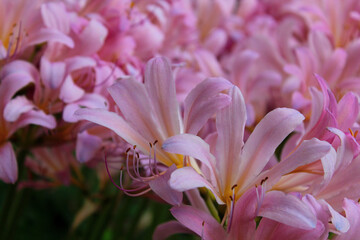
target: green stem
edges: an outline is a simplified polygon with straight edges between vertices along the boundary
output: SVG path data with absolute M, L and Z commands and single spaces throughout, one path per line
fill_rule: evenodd
M 19 167 L 18 172 L 18 179 L 16 183 L 9 186 L 7 195 L 3 206 L 0 219 L 0 239 L 10 239 L 6 236 L 12 232 L 14 228 L 14 224 L 16 221 L 16 217 L 19 213 L 18 209 L 22 202 L 23 196 L 23 191 L 17 192 L 17 187 L 20 180 L 23 172 L 25 159 L 27 155 L 27 150 L 24 149 L 20 150 L 17 158 Z

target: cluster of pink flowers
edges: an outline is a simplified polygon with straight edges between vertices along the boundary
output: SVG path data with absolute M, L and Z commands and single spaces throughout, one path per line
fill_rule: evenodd
M 232 239 L 360 239 L 360 162 L 359 107 L 360 83 L 360 2 L 356 0 L 139 0 L 72 0 L 54 1 L 0 0 L 0 144 L 0 179 L 7 183 L 18 183 L 22 187 L 45 188 L 71 184 L 80 185 L 78 172 L 82 163 L 94 167 L 102 181 L 110 181 L 123 192 L 134 197 L 149 193 L 156 195 L 172 206 L 171 213 L 176 220 L 159 225 L 154 233 L 154 239 L 163 239 L 175 233 L 193 233 L 205 240 Z M 28 178 L 18 180 L 18 165 L 26 167 Z M 113 179 L 120 174 L 120 182 Z

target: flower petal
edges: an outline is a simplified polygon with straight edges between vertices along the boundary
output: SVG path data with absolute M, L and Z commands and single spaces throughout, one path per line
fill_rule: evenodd
M 1 145 L 0 146 L 0 179 L 7 183 L 14 183 L 17 181 L 18 175 L 18 168 L 15 154 L 12 146 L 10 142 L 6 142 L 5 144 Z
M 235 183 L 236 179 L 239 175 L 238 174 L 239 169 L 237 168 L 240 164 L 240 157 L 243 145 L 244 130 L 246 122 L 246 108 L 244 99 L 239 89 L 235 86 L 228 92 L 232 100 L 230 105 L 220 110 L 216 117 L 216 126 L 218 133 L 216 148 L 216 166 L 222 179 L 221 186 L 222 191 L 227 191 L 231 189 L 225 189 L 226 187 L 231 188 Z
M 291 172 L 297 168 L 297 167 L 305 165 L 313 162 L 318 160 L 330 152 L 331 146 L 329 143 L 314 138 L 310 140 L 306 140 L 297 148 L 295 152 L 294 152 L 274 166 L 274 167 L 267 171 L 263 173 L 257 177 L 257 182 L 259 182 L 267 177 L 269 178 L 266 182 L 266 188 L 269 189 L 284 175 Z
M 162 144 L 162 149 L 168 152 L 190 156 L 197 159 L 203 163 L 207 166 L 213 171 L 216 169 L 214 163 L 215 161 L 214 156 L 210 152 L 209 145 L 203 140 L 199 137 L 194 135 L 188 134 L 181 134 L 169 138 Z
M 259 215 L 279 222 L 287 225 L 302 229 L 310 230 L 316 227 L 317 221 L 315 216 L 307 205 L 294 195 L 286 194 L 282 192 L 278 191 L 271 191 L 266 194 L 260 209 Z
M 175 83 L 171 69 L 171 66 L 169 60 L 163 57 L 157 57 L 152 59 L 147 63 L 145 73 L 145 85 L 159 122 L 159 126 L 163 126 L 163 128 L 167 137 L 176 135 L 182 132 L 181 125 L 179 117 L 180 116 L 178 104 L 176 98 Z
M 170 204 L 179 206 L 182 202 L 183 196 L 182 192 L 176 191 L 172 189 L 168 183 L 171 175 L 176 169 L 176 165 L 172 165 L 166 170 L 165 174 L 162 175 L 149 182 L 149 185 L 154 192 L 165 201 Z
M 212 216 L 207 213 L 189 206 L 182 206 L 178 207 L 174 207 L 170 210 L 173 216 L 182 224 L 189 229 L 196 233 L 198 236 L 202 236 L 203 239 L 209 240 L 213 240 L 226 239 L 226 235 L 223 228 Z
M 16 120 L 12 126 L 11 133 L 11 134 L 18 129 L 27 125 L 32 124 L 38 125 L 50 129 L 54 129 L 56 126 L 56 121 L 54 116 L 52 115 L 45 114 L 42 110 L 31 110 L 25 113 L 24 113 Z
M 55 89 L 59 87 L 62 83 L 65 77 L 65 73 L 66 67 L 64 62 L 50 62 L 46 57 L 42 57 L 41 60 L 41 75 L 42 81 L 46 86 L 52 88 L 50 89 Z
M 162 125 L 159 124 L 159 122 L 154 115 L 154 111 L 151 105 L 149 106 L 150 99 L 148 94 L 143 84 L 137 82 L 133 79 L 124 79 L 108 88 L 110 94 L 120 109 L 128 123 L 150 142 L 154 142 L 156 140 L 160 141 L 160 145 L 166 137 L 165 132 L 163 132 Z
M 224 204 L 223 200 L 220 199 L 218 193 L 211 183 L 209 182 L 192 168 L 193 167 L 185 167 L 178 169 L 172 173 L 169 183 L 172 188 L 178 191 L 184 191 L 192 189 L 201 187 L 205 187 L 212 191 L 215 196 L 216 199 L 219 204 Z
M 76 144 L 76 158 L 79 162 L 84 163 L 92 159 L 96 153 L 101 147 L 102 143 L 102 139 L 100 137 L 86 133 L 88 132 L 86 131 L 82 132 L 77 135 Z
M 256 127 L 244 145 L 241 161 L 238 171 L 239 180 L 238 182 L 247 186 L 262 171 L 269 160 L 274 153 L 275 150 L 284 139 L 304 120 L 304 116 L 294 109 L 283 108 L 279 108 L 268 113 Z
M 13 122 L 17 120 L 20 116 L 20 115 L 33 109 L 34 108 L 35 108 L 34 104 L 30 101 L 24 96 L 19 96 L 9 101 L 6 105 L 3 112 L 5 120 L 11 122 Z
M 360 225 L 360 208 L 359 204 L 352 200 L 345 198 L 344 197 L 343 205 L 346 215 L 346 217 L 349 222 L 349 227 L 350 227 L 347 232 L 342 234 L 335 238 L 338 240 L 346 240 L 359 239 L 360 237 L 360 233 L 359 229 Z
M 201 128 L 211 116 L 220 109 L 226 106 L 230 103 L 230 98 L 226 95 L 219 93 L 225 90 L 230 88 L 232 84 L 226 80 L 222 78 L 208 78 L 196 86 L 189 94 L 186 98 L 184 104 L 184 118 L 185 132 L 188 133 L 197 134 Z
M 176 221 L 168 221 L 170 222 L 163 223 L 157 226 L 152 237 L 153 240 L 165 240 L 169 237 L 175 234 L 180 233 L 194 233 L 185 227 L 180 223 Z

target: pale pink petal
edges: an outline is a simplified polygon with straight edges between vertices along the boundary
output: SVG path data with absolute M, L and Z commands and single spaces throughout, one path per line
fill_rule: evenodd
M 239 175 L 238 174 L 241 156 L 242 148 L 244 144 L 243 140 L 244 136 L 244 130 L 246 122 L 246 108 L 244 99 L 239 89 L 235 86 L 228 92 L 232 100 L 230 105 L 220 110 L 216 117 L 216 126 L 218 133 L 216 148 L 216 166 L 222 180 L 221 190 L 227 191 L 224 186 L 230 186 L 230 187 L 236 183 L 236 179 Z
M 231 67 L 232 67 L 232 78 L 231 78 L 235 85 L 237 85 L 240 89 L 245 90 L 247 89 L 248 77 L 249 74 L 252 66 L 254 66 L 255 61 L 259 58 L 259 54 L 254 51 L 250 50 L 247 50 L 243 51 L 238 54 L 236 54 Z
M 165 130 L 166 136 L 172 136 L 181 133 L 182 129 L 181 128 L 179 116 L 179 107 L 176 98 L 175 84 L 171 69 L 171 66 L 169 60 L 163 57 L 157 57 L 152 59 L 148 62 L 146 66 L 145 77 L 145 85 L 151 102 L 155 110 L 159 124 Z
M 44 84 L 52 89 L 56 89 L 57 88 L 61 85 L 65 77 L 65 70 L 66 70 L 64 62 L 50 62 L 46 57 L 42 57 L 41 60 L 41 75 L 42 81 Z
M 209 145 L 203 140 L 199 137 L 194 135 L 188 134 L 177 135 L 169 138 L 162 144 L 162 149 L 168 152 L 190 156 L 197 159 L 203 163 L 207 166 L 213 171 L 215 170 L 215 161 L 214 157 L 210 152 Z
M 184 102 L 184 118 L 185 132 L 189 133 L 196 134 L 211 116 L 220 109 L 226 106 L 230 103 L 229 97 L 220 93 L 225 90 L 230 88 L 232 86 L 230 82 L 222 78 L 210 78 L 205 80 L 196 86 L 189 94 L 186 98 Z
M 349 222 L 349 226 L 350 226 L 349 230 L 345 233 L 342 234 L 335 238 L 337 240 L 348 240 L 359 239 L 360 237 L 360 233 L 359 229 L 360 225 L 360 208 L 359 204 L 352 200 L 345 198 L 343 202 L 343 206 L 346 214 L 346 217 Z
M 74 83 L 74 81 L 70 75 L 68 75 L 65 79 L 63 85 L 61 86 L 59 98 L 65 102 L 66 103 L 70 103 L 80 99 L 85 93 L 85 91 Z
M 61 43 L 65 45 L 70 48 L 74 48 L 74 41 L 69 37 L 60 31 L 56 29 L 48 28 L 41 28 L 33 34 L 29 35 L 27 44 L 30 45 L 35 45 L 40 44 L 46 42 L 56 42 Z
M 157 226 L 152 237 L 153 240 L 165 240 L 169 237 L 175 234 L 180 233 L 190 233 L 188 234 L 194 233 L 176 221 L 168 221 L 170 222 L 163 223 Z
M 15 154 L 12 146 L 10 142 L 6 142 L 5 144 L 1 145 L 0 146 L 0 179 L 7 183 L 14 183 L 17 181 L 18 175 L 18 168 Z
M 76 145 L 76 158 L 79 162 L 84 163 L 92 159 L 100 148 L 101 148 L 102 144 L 102 140 L 100 137 L 86 133 L 88 132 L 86 131 L 77 134 Z
M 178 191 L 184 191 L 201 187 L 205 187 L 212 191 L 216 199 L 219 204 L 224 204 L 223 200 L 220 199 L 218 195 L 219 195 L 217 191 L 211 183 L 209 182 L 191 167 L 184 167 L 179 169 L 178 169 L 172 173 L 169 183 L 172 188 Z
M 297 167 L 305 165 L 311 163 L 320 159 L 326 155 L 331 150 L 331 145 L 325 141 L 321 141 L 317 139 L 313 139 L 309 140 L 306 140 L 292 153 L 269 170 L 263 173 L 257 177 L 257 182 L 259 182 L 267 177 L 266 185 L 267 189 L 271 189 L 272 186 L 277 183 L 278 180 L 284 175 L 291 172 L 297 168 Z
M 74 115 L 74 114 L 78 109 L 86 107 L 89 108 L 99 108 L 106 109 L 108 108 L 108 104 L 107 99 L 100 95 L 95 93 L 91 93 L 89 94 L 85 94 L 82 98 L 75 102 L 66 105 L 63 110 L 63 119 L 67 122 L 77 122 L 78 120 Z
M 332 54 L 326 61 L 323 66 L 324 66 L 323 73 L 324 78 L 330 83 L 330 85 L 336 81 L 337 81 L 341 74 L 345 65 L 346 61 L 347 54 L 346 53 L 343 49 L 336 49 Z
M 347 218 L 346 218 L 333 209 L 331 205 L 325 202 L 331 215 L 331 221 L 337 230 L 343 233 L 347 232 L 351 226 Z M 348 212 L 346 212 L 347 215 L 348 218 Z M 346 211 L 346 209 L 344 210 Z
M 309 230 L 305 230 L 300 228 L 294 227 L 274 221 L 266 218 L 262 218 L 256 232 L 255 240 L 277 240 L 281 239 L 292 240 L 311 240 L 309 239 L 323 240 L 327 239 L 328 232 L 325 237 L 320 238 L 323 235 L 325 228 L 323 223 L 319 221 L 314 229 Z
M 1 69 L 0 74 L 1 81 L 0 90 L 0 108 L 10 100 L 16 92 L 28 84 L 34 82 L 38 75 L 37 71 L 34 66 L 28 63 L 23 61 L 18 60 L 10 63 L 6 65 Z
M 70 31 L 70 17 L 66 10 L 64 3 L 60 2 L 47 2 L 49 3 L 42 4 L 41 7 L 41 12 L 42 18 L 46 27 L 59 30 L 67 35 Z
M 12 133 L 18 129 L 27 125 L 32 124 L 38 125 L 50 129 L 54 129 L 56 126 L 56 121 L 54 116 L 52 115 L 45 114 L 42 110 L 31 110 L 27 112 L 22 114 L 14 123 L 11 130 Z
M 256 189 L 253 187 L 244 193 L 235 204 L 234 213 L 232 221 L 232 225 L 230 229 L 229 235 L 233 238 L 230 239 L 246 239 L 244 240 L 250 239 L 254 236 L 256 228 L 256 224 L 255 220 L 257 207 L 258 202 L 257 199 Z
M 359 105 L 358 98 L 354 93 L 350 92 L 347 92 L 341 99 L 338 103 L 337 108 L 337 118 L 338 128 L 344 131 L 346 131 L 353 126 L 358 116 L 359 112 Z
M 275 150 L 279 145 L 297 126 L 301 124 L 305 117 L 296 110 L 285 108 L 278 108 L 267 114 L 256 127 L 246 142 L 244 146 L 240 164 L 238 170 L 239 182 L 245 185 L 245 186 L 252 182 L 257 175 L 262 171 L 269 160 L 274 153 Z
M 138 148 L 145 153 L 148 152 L 149 144 L 144 138 L 140 135 L 121 117 L 114 112 L 110 112 L 104 109 L 87 109 L 83 108 L 85 109 L 80 109 L 75 112 L 75 115 L 78 120 L 87 120 L 103 126 L 113 131 L 121 137 L 130 144 L 137 145 Z
M 189 229 L 196 233 L 198 236 L 202 236 L 203 239 L 210 240 L 215 240 L 226 239 L 226 234 L 223 228 L 212 216 L 207 213 L 189 206 L 183 206 L 179 207 L 174 207 L 170 210 L 173 216 L 182 224 Z
M 260 209 L 259 214 L 260 216 L 274 220 L 287 225 L 302 229 L 308 230 L 312 229 L 316 227 L 317 221 L 316 217 L 308 206 L 298 198 L 293 195 L 288 194 L 278 191 L 271 191 L 266 194 Z
M 200 49 L 196 51 L 194 56 L 198 64 L 201 71 L 202 72 L 208 77 L 215 77 L 224 76 L 224 74 L 220 65 L 215 55 L 212 53 L 206 50 L 204 50 Z
M 309 124 L 307 127 L 307 132 L 303 139 L 309 139 L 315 137 L 319 138 L 323 137 L 323 135 L 327 133 L 326 127 L 336 127 L 336 121 L 335 117 L 332 112 L 329 111 L 330 108 L 333 108 L 333 106 L 330 106 L 330 98 L 327 86 L 325 80 L 321 77 L 319 75 L 315 74 L 316 79 L 321 87 L 321 92 L 314 88 L 311 88 L 310 91 L 312 98 L 312 106 L 311 111 L 312 113 Z
M 73 57 L 72 57 L 65 59 L 66 66 L 66 70 L 69 74 L 70 73 L 73 71 L 87 67 L 92 67 L 96 66 L 96 63 L 94 59 L 89 57 L 77 56 Z
M 5 120 L 11 122 L 13 122 L 17 120 L 20 116 L 22 114 L 31 110 L 35 108 L 34 104 L 30 101 L 24 96 L 19 96 L 9 101 L 6 105 L 3 112 Z
M 150 104 L 149 105 L 150 100 L 149 96 L 145 89 L 144 85 L 138 82 L 133 79 L 124 79 L 108 88 L 110 94 L 120 109 L 124 117 L 131 126 L 135 129 L 146 139 L 150 142 L 154 142 L 156 140 L 161 141 L 166 138 L 166 133 L 162 131 L 162 127 L 154 115 L 154 110 Z
M 76 44 L 74 55 L 83 55 L 88 56 L 93 54 L 97 52 L 103 45 L 108 32 L 107 28 L 101 23 L 95 19 L 91 19 L 90 21 L 85 27 L 79 35 L 77 35 Z
M 182 192 L 177 191 L 171 188 L 168 182 L 172 173 L 177 169 L 175 165 L 171 165 L 166 171 L 163 175 L 157 177 L 153 180 L 149 182 L 149 185 L 154 192 L 165 201 L 170 204 L 173 205 L 179 206 L 182 202 L 183 196 Z
M 350 164 L 354 157 L 354 152 L 352 146 L 351 141 L 347 135 L 345 133 L 338 129 L 329 127 L 328 130 L 336 135 L 340 140 L 340 144 L 337 149 L 337 155 L 336 164 L 335 168 L 338 169 L 346 167 Z

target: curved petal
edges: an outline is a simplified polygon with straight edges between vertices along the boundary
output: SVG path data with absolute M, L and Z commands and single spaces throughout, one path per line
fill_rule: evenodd
M 164 223 L 157 226 L 152 237 L 153 240 L 165 240 L 169 237 L 175 234 L 180 233 L 190 233 L 188 234 L 194 233 L 176 221 L 170 221 L 165 223 Z
M 176 135 L 182 132 L 180 120 L 179 115 L 180 117 L 179 107 L 176 99 L 175 82 L 172 74 L 171 67 L 169 60 L 163 57 L 157 57 L 152 59 L 147 63 L 145 73 L 145 85 L 151 102 L 153 106 L 159 122 L 159 126 L 163 126 L 164 131 L 167 137 Z
M 13 122 L 17 120 L 20 116 L 20 115 L 33 109 L 34 108 L 35 108 L 34 104 L 30 101 L 24 96 L 19 96 L 9 101 L 6 105 L 3 112 L 5 120 L 11 122 Z
M 216 117 L 216 126 L 218 134 L 216 145 L 216 166 L 219 172 L 222 182 L 221 191 L 228 191 L 236 183 L 236 179 L 239 175 L 238 174 L 239 169 L 237 168 L 240 164 L 240 157 L 243 145 L 244 130 L 246 122 L 246 108 L 244 99 L 239 89 L 234 86 L 229 92 L 231 99 L 231 104 L 227 107 L 220 110 Z
M 30 45 L 34 45 L 39 44 L 45 42 L 56 42 L 61 43 L 69 47 L 70 48 L 74 48 L 74 41 L 69 37 L 60 31 L 56 29 L 50 28 L 43 28 L 37 31 L 36 32 L 36 33 L 29 35 L 27 44 L 30 46 Z
M 343 205 L 346 215 L 347 220 L 348 218 L 349 224 L 349 230 L 345 233 L 342 234 L 337 237 L 336 236 L 336 240 L 346 240 L 359 239 L 360 237 L 360 233 L 359 229 L 360 225 L 360 208 L 359 204 L 350 199 L 344 198 Z
M 210 117 L 214 115 L 217 111 L 226 106 L 230 103 L 230 98 L 226 95 L 220 93 L 225 90 L 230 88 L 232 84 L 226 80 L 222 78 L 208 78 L 196 86 L 189 94 L 186 98 L 184 102 L 184 120 L 185 132 L 188 133 L 197 134 L 198 132 Z
M 80 109 L 75 112 L 76 119 L 81 120 L 87 120 L 108 128 L 124 139 L 126 141 L 131 144 L 136 145 L 140 148 L 141 151 L 147 152 L 148 146 L 148 142 L 140 135 L 121 117 L 114 112 L 110 112 L 104 109 Z
M 59 87 L 61 87 L 60 86 L 64 80 L 65 76 L 65 70 L 66 70 L 64 62 L 50 62 L 46 57 L 42 57 L 41 60 L 41 75 L 42 81 L 46 86 L 52 88 L 50 89 L 55 89 Z
M 61 86 L 59 98 L 65 102 L 66 103 L 70 103 L 79 100 L 85 93 L 85 91 L 83 89 L 76 85 L 74 81 L 70 75 L 68 75 L 65 79 L 62 86 Z
M 149 106 L 150 99 L 148 94 L 143 84 L 137 82 L 133 79 L 124 79 L 108 88 L 110 94 L 120 109 L 125 118 L 127 122 L 150 142 L 157 140 L 161 143 L 166 137 L 165 132 L 163 132 L 162 125 L 159 124 L 159 120 L 156 119 L 154 115 L 154 111 L 151 105 Z
M 18 175 L 18 168 L 15 154 L 12 146 L 10 142 L 6 142 L 5 144 L 1 145 L 0 146 L 0 179 L 7 183 L 14 183 L 17 181 Z
M 348 220 L 349 219 L 347 219 L 332 208 L 331 205 L 325 202 L 331 215 L 331 221 L 337 230 L 343 233 L 347 232 L 351 226 Z M 350 215 L 347 211 L 346 213 L 347 217 Z M 346 209 L 344 210 L 346 211 Z
M 183 196 L 182 192 L 176 191 L 171 188 L 169 184 L 169 180 L 172 173 L 177 169 L 175 165 L 171 165 L 166 171 L 163 175 L 157 177 L 153 180 L 149 182 L 149 185 L 152 190 L 160 197 L 165 201 L 170 204 L 179 206 L 182 202 Z
M 106 109 L 108 108 L 108 104 L 107 99 L 102 96 L 102 95 L 94 93 L 89 93 L 91 94 L 85 94 L 82 98 L 75 102 L 66 105 L 63 110 L 63 117 L 64 121 L 69 122 L 77 122 L 78 120 L 74 115 L 74 114 L 77 110 L 85 107 L 90 108 L 99 108 Z
M 226 234 L 223 228 L 212 216 L 207 213 L 189 206 L 181 206 L 179 207 L 174 207 L 170 210 L 173 216 L 182 224 L 189 229 L 196 233 L 198 236 L 202 236 L 203 239 L 212 240 L 226 239 Z
M 18 129 L 27 125 L 32 124 L 38 125 L 50 129 L 54 129 L 56 126 L 56 121 L 54 116 L 52 115 L 45 114 L 42 110 L 31 110 L 27 112 L 22 114 L 14 123 L 11 127 L 11 134 L 17 130 Z
M 184 167 L 179 169 L 178 169 L 172 173 L 169 183 L 172 188 L 178 191 L 184 191 L 192 189 L 201 187 L 205 187 L 209 189 L 214 195 L 216 199 L 219 204 L 223 204 L 225 203 L 221 200 L 217 191 L 212 185 L 210 182 L 209 182 L 192 168 L 193 167 Z
M 359 105 L 358 98 L 354 93 L 350 92 L 347 92 L 341 99 L 338 103 L 337 108 L 337 118 L 338 128 L 344 131 L 348 131 L 348 128 L 351 128 L 355 122 L 359 113 Z
M 259 182 L 263 179 L 268 178 L 266 182 L 266 188 L 269 189 L 284 175 L 293 171 L 298 167 L 311 163 L 320 159 L 328 153 L 330 152 L 331 146 L 329 143 L 314 138 L 310 140 L 305 140 L 296 150 L 296 151 L 291 154 L 283 160 L 278 163 L 272 168 L 270 170 L 266 171 L 259 175 L 256 182 Z
M 266 193 L 259 212 L 259 215 L 276 221 L 287 225 L 302 229 L 310 230 L 315 228 L 317 223 L 316 217 L 308 206 L 298 198 L 296 196 L 288 194 L 278 191 L 273 191 Z
M 244 146 L 240 165 L 237 170 L 240 177 L 238 182 L 245 185 L 245 186 L 252 182 L 257 175 L 262 171 L 269 160 L 274 153 L 275 150 L 279 145 L 297 126 L 301 124 L 305 117 L 296 110 L 285 108 L 279 108 L 268 113 L 256 127 L 248 139 Z
M 163 143 L 162 148 L 164 150 L 171 153 L 181 154 L 183 155 L 190 156 L 199 160 L 211 169 L 212 172 L 215 171 L 215 167 L 214 163 L 215 161 L 214 157 L 210 152 L 209 145 L 203 140 L 199 137 L 194 135 L 188 134 L 181 134 L 169 138 Z
M 245 240 L 250 239 L 254 236 L 256 229 L 256 224 L 255 220 L 258 201 L 256 190 L 254 187 L 244 193 L 238 200 L 235 204 L 234 213 L 232 221 L 232 226 L 228 234 L 233 238 L 230 239 L 243 239 Z
M 76 143 L 76 158 L 79 162 L 84 163 L 90 160 L 95 156 L 96 152 L 100 149 L 102 144 L 102 140 L 100 137 L 93 135 L 89 134 L 85 131 L 81 133 L 80 132 L 77 136 Z

